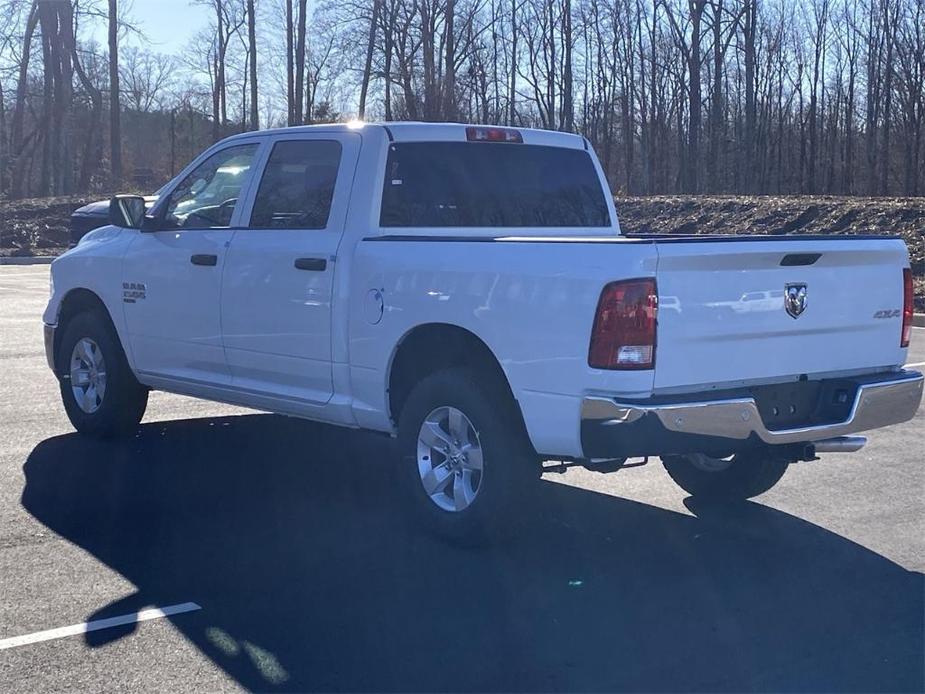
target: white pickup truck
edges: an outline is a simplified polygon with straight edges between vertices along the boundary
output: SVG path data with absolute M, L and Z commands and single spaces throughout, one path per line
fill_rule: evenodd
M 907 250 L 901 240 L 885 237 L 622 235 L 603 171 L 585 138 L 565 133 L 452 124 L 389 123 L 301 127 L 242 134 L 219 142 L 189 164 L 148 211 L 140 197 L 116 196 L 110 205 L 111 225 L 92 232 L 53 263 L 51 297 L 44 315 L 46 351 L 71 421 L 79 432 L 106 437 L 134 430 L 144 414 L 148 390 L 157 389 L 393 435 L 409 504 L 437 529 L 454 536 L 486 536 L 505 529 L 545 458 L 589 465 L 632 457 L 659 456 L 673 479 L 693 496 L 731 501 L 761 494 L 777 482 L 790 463 L 826 452 L 858 450 L 866 439 L 851 434 L 908 420 L 922 397 L 923 375 L 903 369 L 911 331 L 912 291 Z

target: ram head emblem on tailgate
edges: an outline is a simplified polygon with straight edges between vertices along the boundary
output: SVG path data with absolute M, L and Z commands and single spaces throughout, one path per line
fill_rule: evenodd
M 785 285 L 784 302 L 786 312 L 795 319 L 799 317 L 805 310 L 807 303 L 807 285 L 804 283 L 789 283 Z

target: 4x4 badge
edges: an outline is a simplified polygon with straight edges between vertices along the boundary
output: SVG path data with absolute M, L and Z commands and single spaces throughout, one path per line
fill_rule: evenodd
M 784 302 L 784 306 L 787 313 L 796 320 L 805 310 L 807 305 L 807 285 L 804 283 L 789 283 L 785 285 Z

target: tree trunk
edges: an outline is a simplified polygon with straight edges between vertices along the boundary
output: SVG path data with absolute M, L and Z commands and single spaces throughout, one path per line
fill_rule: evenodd
M 867 83 L 865 133 L 866 143 L 867 174 L 867 192 L 874 195 L 876 182 L 876 173 L 878 166 L 878 153 L 876 145 L 877 137 L 877 122 L 879 117 L 881 76 L 880 71 L 880 34 L 879 27 L 875 21 L 875 10 L 872 5 L 868 17 L 867 48 Z
M 687 175 L 688 192 L 696 194 L 700 188 L 700 138 L 702 119 L 702 100 L 700 67 L 701 63 L 701 21 L 707 0 L 689 0 L 692 32 L 689 53 L 689 119 Z
M 393 119 L 391 94 L 392 80 L 392 65 L 394 45 L 394 35 L 393 31 L 394 27 L 395 13 L 394 5 L 390 5 L 388 19 L 383 21 L 384 49 L 384 114 L 386 122 Z
M 176 149 L 176 108 L 172 108 L 170 112 L 170 175 L 172 179 L 175 175 Z
M 551 129 L 555 129 L 556 115 L 555 100 L 556 86 L 556 51 L 554 11 L 554 2 L 551 0 L 545 0 L 548 10 L 548 17 L 547 21 L 548 33 L 547 39 L 549 48 L 548 59 L 549 70 L 546 81 L 546 107 L 547 111 L 546 126 Z
M 429 0 L 420 0 L 418 4 L 421 20 L 420 24 L 421 62 L 423 85 L 423 101 L 422 108 L 424 120 L 429 121 L 434 120 L 438 114 L 435 55 L 435 20 L 431 12 Z M 414 95 L 406 86 L 406 108 L 411 109 L 413 105 L 409 102 L 414 99 Z M 404 56 L 405 61 L 410 60 L 410 56 Z M 410 83 L 410 77 L 404 83 Z
M 1 199 L 7 187 L 6 184 L 8 169 L 8 154 L 6 114 L 5 101 L 5 95 L 3 90 L 2 81 L 0 81 L 0 197 Z
M 369 27 L 368 34 L 367 47 L 362 80 L 359 100 L 358 117 L 361 121 L 365 118 L 367 95 L 368 97 L 368 89 L 371 77 L 372 63 L 375 45 L 376 32 L 382 0 L 373 0 L 372 14 Z
M 216 79 L 215 86 L 218 96 L 220 128 L 216 140 L 224 134 L 224 128 L 227 124 L 227 93 L 225 72 L 226 68 L 227 33 L 228 29 L 224 14 L 223 0 L 215 0 L 217 27 L 217 41 L 216 50 L 217 54 L 216 69 Z
M 517 0 L 511 0 L 511 53 L 509 99 L 508 110 L 508 123 L 511 127 L 516 125 L 516 107 L 517 47 L 519 30 L 517 22 Z
M 196 153 L 195 144 L 195 121 L 192 103 L 188 100 L 187 105 L 188 111 L 187 115 L 189 124 L 189 150 L 187 159 L 190 161 L 194 158 Z
M 22 52 L 17 83 L 14 108 L 11 120 L 10 143 L 10 175 L 11 183 L 10 187 L 11 197 L 16 198 L 22 197 L 27 189 L 28 177 L 24 173 L 27 160 L 23 157 L 25 140 L 24 135 L 24 117 L 26 105 L 28 78 L 28 71 L 31 53 L 31 46 L 38 20 L 38 11 L 37 4 L 33 4 L 27 20 L 23 41 Z
M 210 75 L 212 83 L 212 143 L 217 142 L 221 136 L 221 119 L 220 96 L 217 77 L 219 70 L 219 62 L 218 51 L 217 47 L 212 57 L 212 74 Z
M 255 5 L 254 0 L 247 0 L 248 41 L 249 47 L 250 96 L 250 130 L 259 130 L 258 84 L 257 71 L 257 63 L 258 55 L 256 37 L 256 28 Z
M 884 34 L 886 45 L 886 61 L 884 67 L 885 74 L 884 91 L 884 103 L 881 150 L 883 157 L 883 162 L 880 172 L 879 195 L 887 195 L 891 159 L 890 155 L 892 120 L 892 103 L 893 91 L 895 34 L 900 8 L 896 5 L 896 15 L 891 15 L 891 0 L 886 0 L 884 4 Z
M 448 121 L 455 121 L 457 117 L 455 66 L 456 57 L 455 46 L 455 31 L 454 27 L 455 17 L 455 0 L 446 0 L 445 39 L 444 90 L 444 119 Z
M 85 191 L 89 189 L 93 172 L 99 167 L 102 151 L 102 144 L 99 131 L 102 118 L 103 99 L 101 90 L 97 88 L 87 76 L 79 60 L 75 47 L 73 54 L 73 63 L 74 69 L 82 85 L 90 97 L 92 106 L 89 123 L 89 128 L 85 135 L 85 143 L 77 186 L 78 190 Z
M 745 0 L 743 19 L 744 54 L 745 74 L 745 134 L 744 160 L 740 169 L 743 173 L 745 193 L 755 193 L 753 168 L 751 164 L 754 160 L 756 152 L 756 144 L 755 139 L 757 114 L 755 88 L 756 43 L 757 11 L 757 0 Z
M 722 188 L 722 175 L 720 167 L 720 147 L 723 134 L 723 69 L 724 51 L 722 39 L 722 22 L 723 0 L 716 0 L 713 4 L 712 30 L 713 36 L 713 80 L 711 101 L 710 130 L 709 175 L 708 191 L 716 192 Z
M 66 194 L 71 192 L 73 177 L 71 149 L 70 112 L 73 93 L 73 73 L 72 56 L 74 51 L 73 8 L 70 2 L 61 3 L 54 0 L 39 0 L 38 5 L 43 47 L 44 69 L 44 106 L 43 129 L 44 136 L 43 163 L 40 187 L 42 194 Z
M 815 29 L 814 44 L 813 78 L 810 96 L 809 117 L 809 146 L 808 173 L 806 191 L 811 194 L 816 193 L 818 127 L 817 122 L 819 93 L 821 72 L 821 65 L 824 58 L 828 7 L 828 0 L 822 0 L 821 9 L 817 8 L 816 25 Z
M 574 130 L 573 78 L 572 43 L 572 31 L 571 0 L 563 0 L 562 37 L 564 58 L 563 63 L 563 76 L 562 105 L 560 111 L 560 129 L 569 132 Z
M 854 26 L 849 25 L 846 31 L 850 32 L 847 39 L 849 47 L 848 57 L 849 63 L 849 72 L 844 111 L 845 138 L 844 151 L 842 193 L 850 195 L 854 192 L 853 170 L 854 166 L 854 137 L 855 119 L 854 110 L 856 71 L 856 38 Z
M 285 0 L 286 20 L 286 67 L 287 89 L 287 125 L 291 126 L 296 124 L 294 105 L 295 107 L 294 72 L 294 61 L 293 57 L 294 41 L 293 8 L 293 0 Z
M 119 187 L 123 178 L 121 135 L 120 86 L 118 48 L 118 23 L 117 0 L 108 0 L 108 22 L 110 105 L 110 162 L 111 184 L 114 189 Z
M 306 116 L 304 112 L 304 92 L 306 37 L 307 13 L 307 0 L 299 0 L 298 7 L 298 19 L 295 52 L 295 75 L 294 79 L 295 93 L 294 117 L 297 124 L 303 124 Z

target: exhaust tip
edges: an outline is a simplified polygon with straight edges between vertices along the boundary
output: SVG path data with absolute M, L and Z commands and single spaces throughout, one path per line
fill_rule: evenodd
M 867 444 L 867 438 L 863 436 L 841 436 L 832 438 L 816 441 L 811 444 L 814 448 L 815 453 L 846 453 L 857 452 Z

